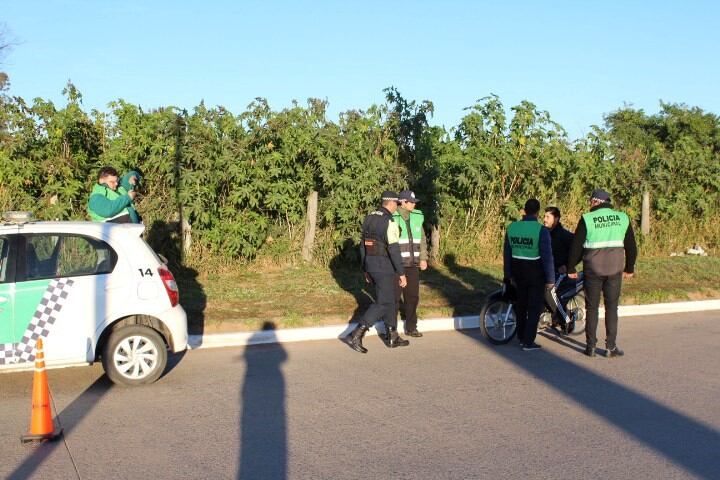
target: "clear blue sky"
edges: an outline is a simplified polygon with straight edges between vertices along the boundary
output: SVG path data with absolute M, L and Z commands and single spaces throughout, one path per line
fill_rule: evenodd
M 572 138 L 585 135 L 592 124 L 601 124 L 603 115 L 628 103 L 649 113 L 658 112 L 659 100 L 683 103 L 720 114 L 720 2 L 704 1 L 407 1 L 202 1 L 128 0 L 78 1 L 0 0 L 0 18 L 17 43 L 0 66 L 11 78 L 10 94 L 29 99 L 40 96 L 62 105 L 61 91 L 69 78 L 82 91 L 85 108 L 106 109 L 107 102 L 120 98 L 147 108 L 170 105 L 191 108 L 204 99 L 207 105 L 222 105 L 238 114 L 256 97 L 264 97 L 278 110 L 313 96 L 329 100 L 331 119 L 346 109 L 364 109 L 383 100 L 382 88 L 395 85 L 406 98 L 433 101 L 437 111 L 430 123 L 455 127 L 467 106 L 494 92 L 508 108 L 527 98 L 566 128 Z

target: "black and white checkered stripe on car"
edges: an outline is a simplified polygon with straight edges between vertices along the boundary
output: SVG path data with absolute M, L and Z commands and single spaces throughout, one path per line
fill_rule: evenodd
M 16 344 L 10 343 L 0 344 L 0 365 L 14 360 L 18 363 L 35 361 L 35 347 L 38 338 L 46 338 L 52 328 L 74 282 L 70 279 L 52 279 L 49 284 L 20 342 Z M 13 360 L 13 346 L 15 359 Z

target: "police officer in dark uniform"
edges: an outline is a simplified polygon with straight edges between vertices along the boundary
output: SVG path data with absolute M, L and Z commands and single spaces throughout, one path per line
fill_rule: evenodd
M 396 293 L 396 284 L 403 288 L 407 285 L 399 244 L 400 234 L 398 226 L 391 217 L 398 207 L 398 195 L 390 190 L 382 193 L 382 206 L 368 215 L 363 222 L 360 250 L 362 265 L 367 283 L 374 283 L 376 288 L 375 302 L 368 309 L 357 326 L 346 338 L 346 343 L 355 350 L 361 353 L 368 353 L 362 342 L 362 338 L 369 329 L 378 319 L 382 318 L 387 332 L 386 341 L 387 345 L 392 348 L 409 345 L 409 341 L 400 337 L 397 331 L 397 311 L 395 307 Z
M 538 350 L 542 347 L 535 342 L 539 318 L 544 306 L 545 290 L 553 288 L 555 280 L 553 258 L 549 230 L 537 221 L 541 203 L 535 199 L 528 199 L 524 207 L 525 214 L 521 220 L 511 223 L 507 228 L 504 244 L 504 283 L 514 285 L 518 299 L 514 305 L 517 321 L 516 333 L 524 351 Z
M 585 355 L 594 358 L 597 339 L 596 333 L 599 316 L 598 310 L 601 292 L 604 296 L 606 336 L 606 356 L 610 358 L 624 355 L 623 351 L 619 349 L 616 342 L 618 325 L 618 308 L 622 279 L 632 277 L 637 256 L 637 247 L 632 227 L 627 214 L 613 209 L 609 193 L 601 189 L 597 189 L 590 195 L 590 211 L 584 214 L 578 224 L 568 258 L 568 270 L 570 278 L 577 278 L 575 267 L 582 258 L 583 263 L 586 310 L 586 346 Z

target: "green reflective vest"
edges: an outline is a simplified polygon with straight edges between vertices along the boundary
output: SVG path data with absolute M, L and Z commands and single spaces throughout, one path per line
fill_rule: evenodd
M 587 234 L 585 242 L 583 246 L 587 249 L 618 248 L 624 247 L 624 239 L 629 226 L 629 217 L 623 212 L 616 211 L 610 208 L 601 208 L 594 211 L 583 214 L 583 218 L 587 229 Z
M 423 230 L 424 216 L 422 212 L 418 210 L 411 210 L 409 218 L 410 227 L 408 231 L 408 223 L 402 217 L 398 210 L 392 215 L 395 222 L 400 228 L 400 236 L 399 243 L 403 264 L 407 266 L 414 265 L 419 265 L 420 259 L 420 252 Z
M 507 229 L 507 234 L 508 240 L 511 250 L 512 258 L 523 260 L 538 260 L 541 258 L 539 245 L 540 241 L 540 234 L 542 226 L 538 221 L 517 221 L 510 224 Z
M 117 199 L 128 192 L 121 186 L 119 186 L 117 191 L 115 191 L 103 184 L 95 183 L 90 196 L 96 195 L 101 195 L 112 201 Z M 129 211 L 126 207 L 120 212 L 114 216 L 109 218 L 101 216 L 94 212 L 88 205 L 87 210 L 89 215 L 93 221 L 105 222 L 124 215 L 129 215 Z

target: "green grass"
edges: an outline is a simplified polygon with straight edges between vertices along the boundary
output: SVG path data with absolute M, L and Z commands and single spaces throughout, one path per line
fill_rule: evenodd
M 243 265 L 220 272 L 204 273 L 186 267 L 177 273 L 182 303 L 188 313 L 191 333 L 227 331 L 258 330 L 265 321 L 272 321 L 279 329 L 344 323 L 357 317 L 371 303 L 374 287 L 366 285 L 359 269 L 344 266 L 332 269 L 308 266 L 260 267 L 256 265 Z M 640 260 L 636 268 L 636 277 L 623 283 L 622 304 L 640 304 L 720 297 L 716 276 L 720 269 L 720 259 L 712 257 L 675 257 L 671 258 L 648 258 Z M 446 257 L 446 263 L 421 272 L 421 300 L 419 311 L 421 318 L 443 316 L 477 314 L 487 294 L 499 287 L 503 267 L 499 264 L 471 265 L 459 265 L 450 257 Z

